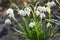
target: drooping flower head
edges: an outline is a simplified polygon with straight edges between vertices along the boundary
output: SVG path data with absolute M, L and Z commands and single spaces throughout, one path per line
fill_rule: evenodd
M 47 6 L 51 8 L 51 7 L 56 6 L 55 2 L 53 1 L 49 2 L 47 2 Z
M 37 10 L 41 11 L 46 12 L 46 10 L 45 6 L 39 6 L 38 5 Z
M 33 28 L 34 24 L 34 22 L 30 22 L 29 25 L 29 27 Z
M 41 13 L 40 16 L 41 19 L 46 17 L 47 16 L 43 13 Z
M 36 14 L 37 17 L 38 15 L 39 17 L 40 13 L 37 9 Z
M 47 6 L 50 7 L 51 7 L 51 2 L 47 2 Z
M 6 14 L 13 13 L 13 9 L 11 8 L 10 8 L 5 12 L 8 13 Z
M 27 16 L 26 15 L 24 11 L 25 10 L 19 10 L 19 14 L 23 16 Z
M 29 16 L 31 11 L 32 10 L 28 7 L 27 6 L 24 10 L 25 14 Z
M 14 13 L 10 13 L 8 16 L 8 17 L 13 18 L 14 18 Z
M 39 6 L 38 5 L 37 10 L 41 10 L 41 6 Z
M 10 19 L 6 19 L 5 22 L 5 24 L 11 24 L 11 20 Z
M 51 1 L 51 6 L 56 6 L 56 3 L 53 1 Z
M 46 28 L 49 28 L 51 25 L 51 23 L 47 23 Z

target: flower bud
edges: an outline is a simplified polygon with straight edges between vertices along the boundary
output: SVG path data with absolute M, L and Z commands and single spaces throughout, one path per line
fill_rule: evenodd
M 51 11 L 50 7 L 46 7 L 46 11 L 49 13 L 51 13 Z

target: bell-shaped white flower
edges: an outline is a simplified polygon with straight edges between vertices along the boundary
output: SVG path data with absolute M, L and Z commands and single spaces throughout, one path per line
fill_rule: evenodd
M 7 14 L 12 13 L 13 13 L 13 9 L 9 8 L 6 12 Z
M 47 6 L 49 7 L 53 6 L 51 4 L 51 2 L 47 2 Z
M 33 28 L 34 24 L 34 22 L 30 22 L 29 25 L 29 27 Z
M 49 28 L 51 25 L 51 23 L 47 23 L 46 28 Z
M 13 18 L 14 18 L 14 14 L 12 13 L 11 12 L 8 16 L 8 17 Z
M 40 13 L 37 9 L 36 14 L 37 17 L 38 15 L 39 17 Z
M 54 1 L 51 1 L 51 6 L 56 6 L 56 5 Z
M 49 2 L 47 2 L 47 6 L 51 8 L 51 7 L 56 6 L 55 2 L 53 1 Z
M 39 6 L 38 5 L 37 10 L 41 11 L 46 12 L 46 10 L 45 6 Z
M 25 10 L 19 10 L 19 14 L 23 16 L 27 16 L 26 15 L 24 11 Z
M 44 12 L 46 12 L 46 7 L 44 6 L 43 5 L 41 10 Z
M 29 16 L 30 15 L 30 11 L 25 10 L 24 13 Z
M 5 24 L 11 24 L 11 20 L 10 19 L 6 19 L 5 22 Z
M 39 6 L 38 5 L 37 10 L 41 10 L 42 8 L 43 7 Z
M 41 18 L 45 18 L 47 16 L 43 13 L 41 13 L 40 16 Z
M 27 6 L 24 10 L 25 14 L 29 16 L 31 11 L 32 10 L 28 7 Z

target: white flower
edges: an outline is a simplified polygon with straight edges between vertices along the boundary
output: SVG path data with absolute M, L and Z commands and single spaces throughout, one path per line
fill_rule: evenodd
M 51 25 L 51 23 L 47 23 L 46 28 L 49 28 Z
M 41 10 L 42 8 L 43 7 L 39 6 L 38 5 L 37 10 Z
M 29 16 L 31 11 L 31 9 L 27 7 L 24 9 L 25 14 Z
M 29 27 L 33 28 L 34 24 L 34 22 L 30 22 L 29 25 Z
M 30 15 L 30 11 L 25 10 L 24 13 L 29 16 Z
M 51 6 L 56 6 L 56 5 L 54 1 L 51 1 Z
M 37 9 L 36 14 L 37 17 L 38 15 L 39 17 L 40 13 Z
M 6 14 L 13 13 L 13 9 L 9 8 L 6 12 L 8 13 Z
M 46 12 L 46 10 L 45 6 L 38 6 L 37 9 L 38 10 L 45 12 Z
M 11 24 L 11 20 L 10 19 L 6 19 L 5 22 L 5 24 Z
M 50 7 L 52 7 L 56 5 L 54 1 L 50 1 L 52 2 L 47 2 L 47 6 Z
M 13 18 L 14 18 L 14 14 L 12 13 L 11 12 L 8 16 L 8 17 Z
M 46 7 L 44 5 L 41 10 L 44 12 L 46 12 Z
M 50 7 L 51 7 L 51 2 L 47 2 L 47 6 Z
M 44 13 L 41 13 L 40 16 L 41 18 L 46 17 Z
M 26 14 L 25 15 L 24 10 L 19 10 L 19 14 L 23 16 L 27 15 Z

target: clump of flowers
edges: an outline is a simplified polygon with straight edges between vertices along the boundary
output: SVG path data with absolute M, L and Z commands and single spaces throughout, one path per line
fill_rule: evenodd
M 58 25 L 55 25 L 53 26 L 53 24 L 52 24 L 53 22 L 51 21 L 53 19 L 51 17 L 52 14 L 51 14 L 51 7 L 56 6 L 56 3 L 54 1 L 48 2 L 46 3 L 47 6 L 41 6 L 40 4 L 39 6 L 34 6 L 34 7 L 31 7 L 32 5 L 30 5 L 22 9 L 19 10 L 19 9 L 17 9 L 18 10 L 18 13 L 22 17 L 23 21 L 22 24 L 19 23 L 15 17 L 13 12 L 14 9 L 10 9 L 10 8 L 7 10 L 7 13 L 11 13 L 8 15 L 10 18 L 13 18 L 16 22 L 21 31 L 20 32 L 22 34 L 27 37 L 29 40 L 48 40 L 49 38 L 53 36 L 57 29 L 55 29 L 55 27 L 57 28 Z M 5 25 L 7 23 L 9 24 L 12 22 L 8 19 L 5 22 Z M 47 17 L 45 13 L 47 13 L 48 15 Z M 30 13 L 32 16 L 30 16 Z M 51 35 L 53 33 L 53 35 Z M 36 4 L 39 5 L 36 3 Z M 32 8 L 34 8 L 32 9 Z M 8 21 L 10 21 L 8 22 Z M 16 29 L 15 29 L 16 30 Z M 18 31 L 19 32 L 19 31 Z

